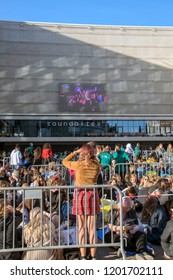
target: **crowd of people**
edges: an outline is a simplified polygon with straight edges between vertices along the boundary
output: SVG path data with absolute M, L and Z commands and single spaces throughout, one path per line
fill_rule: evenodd
M 42 246 L 56 245 L 56 228 L 70 218 L 66 216 L 71 214 L 71 220 L 78 225 L 78 239 L 81 245 L 80 254 L 80 259 L 87 259 L 87 251 L 85 246 L 81 246 L 88 241 L 91 245 L 96 243 L 96 232 L 98 216 L 101 212 L 100 207 L 101 198 L 105 196 L 115 202 L 115 208 L 108 215 L 106 223 L 107 231 L 104 238 L 106 243 L 120 241 L 120 212 L 119 195 L 114 186 L 122 192 L 123 226 L 123 233 L 127 240 L 124 247 L 128 251 L 136 251 L 136 259 L 152 259 L 154 256 L 151 244 L 162 246 L 166 259 L 173 259 L 172 238 L 173 230 L 172 226 L 173 210 L 173 175 L 170 169 L 163 172 L 161 167 L 166 155 L 167 162 L 171 162 L 173 148 L 170 143 L 165 150 L 162 143 L 150 153 L 147 158 L 143 158 L 139 142 L 134 148 L 129 142 L 124 149 L 121 144 L 116 143 L 113 151 L 109 145 L 103 146 L 90 142 L 80 148 L 62 153 L 53 153 L 51 146 L 48 142 L 41 146 L 34 147 L 32 142 L 22 153 L 18 144 L 11 152 L 9 165 L 0 167 L 0 249 L 11 249 L 14 243 L 17 249 L 24 243 L 26 247 L 33 246 L 33 247 Z M 60 250 L 50 249 L 43 250 L 0 252 L 0 259 L 51 259 L 64 258 L 63 253 L 59 257 Z M 10 191 L 11 187 L 18 187 L 22 190 L 26 187 L 51 187 L 51 189 L 43 189 L 42 200 L 25 198 L 22 191 Z M 147 172 L 145 162 L 149 165 L 154 162 L 159 164 L 159 172 Z M 96 249 L 93 245 L 90 250 L 90 259 L 96 259 Z M 98 188 L 74 188 L 78 186 L 91 186 L 96 184 Z M 73 187 L 72 193 L 67 195 L 66 185 Z M 72 206 L 72 210 L 68 212 L 64 210 L 67 203 Z M 44 230 L 44 235 L 40 230 L 41 225 Z M 11 233 L 15 227 L 15 236 Z

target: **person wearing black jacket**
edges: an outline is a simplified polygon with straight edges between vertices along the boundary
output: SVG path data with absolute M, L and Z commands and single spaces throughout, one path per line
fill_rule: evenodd
M 164 230 L 169 219 L 169 215 L 167 210 L 165 206 L 164 205 L 160 205 L 159 199 L 155 196 L 154 195 L 150 196 L 144 204 L 142 211 L 141 220 L 141 221 L 143 224 L 147 224 L 147 239 L 151 244 L 160 245 L 161 240 L 161 236 Z
M 173 261 L 173 200 L 171 200 L 170 216 L 170 220 L 168 221 L 164 230 L 161 236 L 161 245 L 164 252 L 165 258 L 168 259 L 172 259 Z
M 14 209 L 11 205 L 7 205 L 5 210 L 4 205 L 4 196 L 1 192 L 0 194 L 0 250 L 5 249 L 12 249 L 14 243 L 14 248 L 19 248 L 20 246 L 20 242 L 21 238 L 20 233 L 17 229 L 22 220 L 22 215 L 23 214 L 16 210 L 14 214 Z M 6 252 L 0 252 L 0 260 L 16 260 L 20 259 L 21 255 L 22 254 L 18 251 L 12 252 L 13 251 L 10 251 Z M 15 239 L 14 241 L 13 239 L 13 235 Z M 4 233 L 5 235 L 5 240 L 4 237 Z M 15 231 L 13 234 L 13 230 Z

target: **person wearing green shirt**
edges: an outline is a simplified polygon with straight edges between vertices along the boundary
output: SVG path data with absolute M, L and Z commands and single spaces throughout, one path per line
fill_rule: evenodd
M 126 168 L 125 164 L 126 162 L 130 163 L 130 159 L 127 153 L 126 152 L 121 150 L 121 146 L 120 144 L 116 144 L 115 147 L 115 152 L 112 154 L 113 158 L 113 165 L 115 169 L 115 173 L 117 173 L 121 176 L 122 180 L 124 177 L 126 172 Z
M 140 157 L 141 156 L 140 143 L 137 143 L 135 149 L 135 160 L 137 161 Z
M 111 169 L 112 162 L 113 158 L 112 154 L 109 152 L 111 152 L 111 148 L 108 146 L 107 146 L 103 149 L 103 153 L 102 151 L 98 156 L 98 158 L 102 167 L 105 174 L 105 181 L 108 181 L 110 176 L 109 176 Z
M 33 143 L 30 143 L 30 144 L 27 148 L 31 156 L 32 155 L 33 157 L 34 153 L 34 148 Z

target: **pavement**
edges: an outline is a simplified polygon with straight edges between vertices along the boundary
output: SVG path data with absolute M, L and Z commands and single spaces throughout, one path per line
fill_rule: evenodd
M 99 247 L 97 248 L 96 259 L 99 260 L 122 260 L 122 257 L 118 257 L 117 254 L 117 250 L 112 247 Z M 154 249 L 155 255 L 154 260 L 165 260 L 163 251 L 161 247 L 161 246 L 152 245 L 153 249 Z M 126 259 L 129 260 L 136 260 L 135 255 L 128 256 L 127 254 Z

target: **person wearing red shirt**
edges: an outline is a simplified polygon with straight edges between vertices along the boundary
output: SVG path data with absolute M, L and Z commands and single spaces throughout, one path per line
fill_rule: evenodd
M 43 164 L 49 164 L 49 162 L 50 162 L 53 155 L 52 149 L 50 144 L 49 143 L 45 143 L 43 146 L 42 152 Z

